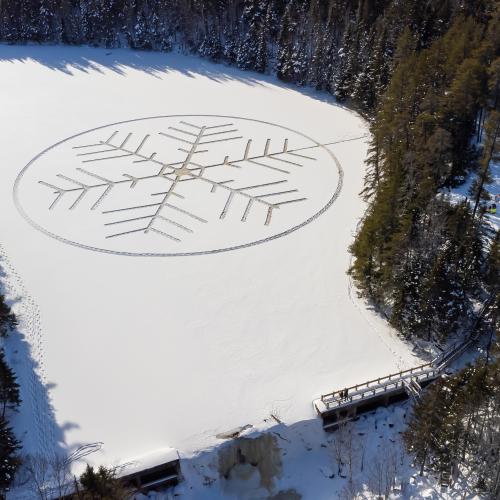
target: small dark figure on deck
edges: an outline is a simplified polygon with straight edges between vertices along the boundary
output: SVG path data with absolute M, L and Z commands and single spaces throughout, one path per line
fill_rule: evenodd
M 344 396 L 346 400 L 348 396 L 348 389 L 345 389 L 344 392 Z

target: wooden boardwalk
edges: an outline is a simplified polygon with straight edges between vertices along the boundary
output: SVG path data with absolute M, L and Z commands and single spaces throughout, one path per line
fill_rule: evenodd
M 441 370 L 432 363 L 428 363 L 414 368 L 385 376 L 323 395 L 313 402 L 315 410 L 323 419 L 323 427 L 327 430 L 334 430 L 341 424 L 354 418 L 358 415 L 374 409 L 379 406 L 384 406 L 411 397 L 418 397 L 421 389 L 434 380 L 440 375 Z
M 481 318 L 487 309 L 494 301 L 494 296 L 491 296 L 484 305 L 471 329 L 470 333 L 465 339 L 454 344 L 431 362 L 406 370 L 395 373 L 325 394 L 313 401 L 313 407 L 323 421 L 323 429 L 328 430 L 335 430 L 344 423 L 354 419 L 359 415 L 373 410 L 380 406 L 385 406 L 389 404 L 409 398 L 418 399 L 422 388 L 437 379 L 453 361 L 458 358 L 476 342 L 480 333 L 477 327 Z

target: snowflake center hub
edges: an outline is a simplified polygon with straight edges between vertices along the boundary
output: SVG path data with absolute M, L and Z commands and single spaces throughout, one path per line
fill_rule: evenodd
M 175 175 L 178 177 L 187 176 L 185 175 L 192 176 L 192 174 L 191 170 L 186 167 L 188 166 L 183 165 L 183 166 L 175 170 Z

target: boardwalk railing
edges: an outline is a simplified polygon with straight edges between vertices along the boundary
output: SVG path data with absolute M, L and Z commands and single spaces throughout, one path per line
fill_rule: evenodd
M 440 372 L 431 362 L 417 367 L 368 381 L 364 383 L 349 387 L 341 391 L 332 392 L 321 396 L 320 399 L 315 401 L 315 405 L 318 412 L 322 412 L 334 409 L 339 409 L 350 406 L 354 404 L 398 390 L 404 390 L 406 383 L 412 380 L 416 380 L 421 385 L 438 377 Z

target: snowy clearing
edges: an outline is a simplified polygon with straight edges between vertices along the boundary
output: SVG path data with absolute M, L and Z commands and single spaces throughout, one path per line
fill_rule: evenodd
M 485 190 L 488 194 L 491 200 L 482 202 L 482 206 L 489 207 L 494 203 L 498 205 L 500 201 L 500 163 L 491 162 L 490 171 L 492 182 L 485 185 Z M 470 200 L 471 196 L 469 192 L 474 180 L 477 176 L 477 173 L 472 173 L 467 177 L 462 185 L 447 191 L 444 191 L 446 195 L 452 202 L 459 203 L 466 199 Z M 500 228 L 500 212 L 498 211 L 494 214 L 486 212 L 484 216 L 488 226 L 494 231 L 498 231 Z
M 258 426 L 272 413 L 288 424 L 314 419 L 312 400 L 324 392 L 413 366 L 419 362 L 386 324 L 355 297 L 346 272 L 350 259 L 347 249 L 364 208 L 358 196 L 362 186 L 368 127 L 356 114 L 334 104 L 328 96 L 283 85 L 278 80 L 179 55 L 82 48 L 0 46 L 1 154 L 1 242 L 8 265 L 6 281 L 27 341 L 31 343 L 32 361 L 23 360 L 23 348 L 12 354 L 22 386 L 24 403 L 17 427 L 28 452 L 49 454 L 59 448 L 71 451 L 81 444 L 104 442 L 102 450 L 86 458 L 95 463 L 117 464 L 153 451 L 173 446 L 183 457 L 220 442 L 216 435 L 246 424 Z M 207 144 L 205 133 L 225 132 L 218 137 L 232 140 Z M 87 161 L 113 154 L 111 160 Z M 46 409 L 49 396 L 54 414 Z

